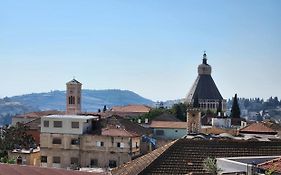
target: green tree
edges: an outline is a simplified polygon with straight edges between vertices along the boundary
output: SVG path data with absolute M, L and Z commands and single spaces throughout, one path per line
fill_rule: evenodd
M 27 134 L 28 127 L 22 124 L 19 124 L 15 126 L 5 126 L 1 128 L 0 147 L 0 157 L 5 157 L 7 156 L 7 152 L 16 148 L 29 148 L 35 145 L 35 144 L 34 140 L 32 136 Z
M 182 121 L 186 121 L 186 117 L 187 105 L 183 103 L 177 103 L 179 104 L 174 104 L 171 109 L 171 111 L 170 109 L 171 113 L 175 115 L 176 117 L 177 118 Z
M 240 118 L 240 108 L 238 102 L 237 95 L 236 93 L 233 99 L 233 102 L 231 110 L 231 116 L 230 114 L 231 118 Z
M 203 166 L 204 170 L 205 170 L 211 174 L 214 175 L 216 175 L 222 171 L 221 169 L 217 167 L 216 161 L 217 160 L 209 157 L 207 157 L 207 158 L 203 160 Z

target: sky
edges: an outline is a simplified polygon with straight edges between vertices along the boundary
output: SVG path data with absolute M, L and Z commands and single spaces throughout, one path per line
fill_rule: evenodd
M 202 61 L 203 52 L 205 49 L 208 56 L 208 62 L 213 68 L 212 76 L 224 98 L 231 98 L 236 93 L 241 97 L 256 97 L 267 98 L 271 96 L 281 96 L 281 0 L 257 0 L 253 1 L 237 0 L 179 0 L 175 1 L 171 0 L 70 0 L 18 0 L 0 1 L 0 70 L 1 86 L 0 97 L 65 89 L 65 83 L 74 77 L 83 83 L 83 89 L 124 89 L 133 91 L 146 98 L 154 100 L 171 100 L 185 97 L 197 76 L 197 67 Z

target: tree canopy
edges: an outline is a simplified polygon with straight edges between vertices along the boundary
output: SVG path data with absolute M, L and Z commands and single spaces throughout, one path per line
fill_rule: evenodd
M 230 114 L 231 118 L 240 118 L 240 114 L 241 114 L 239 105 L 238 102 L 237 95 L 236 93 L 233 99 L 233 102 L 231 110 L 231 116 Z

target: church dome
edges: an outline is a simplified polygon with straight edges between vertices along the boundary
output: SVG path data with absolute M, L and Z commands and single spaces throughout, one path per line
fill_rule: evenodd
M 211 75 L 212 69 L 210 65 L 208 64 L 207 63 L 207 56 L 205 52 L 203 56 L 203 60 L 202 65 L 201 63 L 198 67 L 198 74 L 201 75 Z

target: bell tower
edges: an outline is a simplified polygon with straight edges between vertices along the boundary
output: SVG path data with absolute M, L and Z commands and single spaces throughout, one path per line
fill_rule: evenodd
M 66 93 L 66 114 L 70 115 L 74 115 L 80 113 L 81 111 L 81 90 L 82 84 L 78 81 L 75 79 L 72 80 L 66 83 L 67 88 Z
M 200 133 L 201 129 L 201 114 L 198 101 L 198 98 L 196 98 L 194 103 L 193 106 L 188 107 L 187 112 L 187 134 L 196 134 Z

